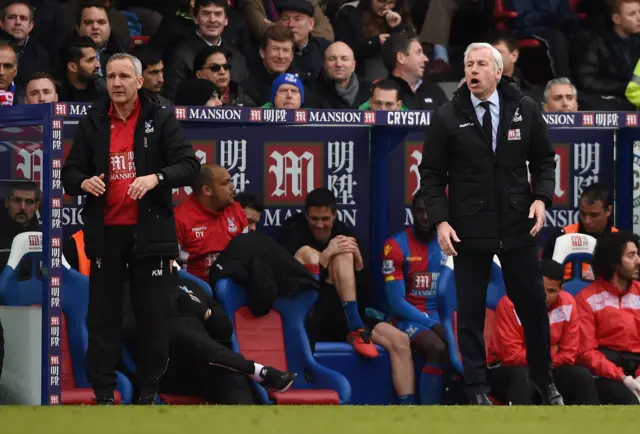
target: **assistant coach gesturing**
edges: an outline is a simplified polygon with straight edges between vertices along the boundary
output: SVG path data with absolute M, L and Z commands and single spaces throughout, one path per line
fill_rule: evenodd
M 139 404 L 152 404 L 158 388 L 158 381 L 166 369 L 169 353 L 166 320 L 168 309 L 168 288 L 171 262 L 178 254 L 178 248 L 172 202 L 172 188 L 190 185 L 196 178 L 200 165 L 173 112 L 155 105 L 139 94 L 143 82 L 141 62 L 129 54 L 115 54 L 108 62 L 106 69 L 108 97 L 96 103 L 79 123 L 72 148 L 62 168 L 62 182 L 67 195 L 87 195 L 83 213 L 86 255 L 91 259 L 89 290 L 87 374 L 95 393 L 98 404 L 112 404 L 116 379 L 115 370 L 120 358 L 120 333 L 122 318 L 124 281 L 129 278 L 131 285 L 131 299 L 137 323 L 141 347 L 137 370 L 140 387 Z
M 540 392 L 545 403 L 563 405 L 562 398 L 552 383 L 549 328 L 542 277 L 534 235 L 543 227 L 545 208 L 551 205 L 554 190 L 555 156 L 541 112 L 534 100 L 522 95 L 514 84 L 501 76 L 503 65 L 500 53 L 488 43 L 473 43 L 466 49 L 464 58 L 466 84 L 458 90 L 452 101 L 440 107 L 434 114 L 425 140 L 422 163 L 420 167 L 422 194 L 426 195 L 427 213 L 437 227 L 439 244 L 445 253 L 454 256 L 454 272 L 457 296 L 458 342 L 462 357 L 467 395 L 473 404 L 489 406 L 485 349 L 483 335 L 487 289 L 494 253 L 499 255 L 506 289 L 524 329 L 531 384 Z M 528 180 L 527 162 L 531 173 L 531 185 Z

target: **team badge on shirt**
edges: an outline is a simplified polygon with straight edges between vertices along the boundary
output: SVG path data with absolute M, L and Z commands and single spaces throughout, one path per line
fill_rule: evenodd
M 234 216 L 229 218 L 227 218 L 228 228 L 229 233 L 234 233 L 238 231 L 238 227 L 236 225 Z
M 394 266 L 393 265 L 393 261 L 391 260 L 384 260 L 383 263 L 382 270 L 383 274 L 392 274 L 395 270 Z

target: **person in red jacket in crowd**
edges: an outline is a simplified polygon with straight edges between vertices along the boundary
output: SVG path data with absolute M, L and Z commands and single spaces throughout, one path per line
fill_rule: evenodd
M 577 295 L 576 300 L 579 314 L 580 340 L 578 363 L 587 366 L 595 376 L 600 399 L 603 404 L 639 404 L 640 396 L 640 284 L 637 280 L 639 275 L 640 259 L 638 252 L 640 241 L 637 235 L 621 231 L 607 235 L 598 241 L 593 257 L 592 266 L 596 280 Z
M 575 366 L 579 344 L 579 323 L 576 303 L 571 294 L 562 290 L 562 282 L 564 271 L 562 265 L 550 259 L 544 259 L 541 264 L 546 295 L 546 301 L 550 324 L 552 365 L 554 381 L 567 404 L 582 405 L 599 405 L 598 393 L 591 373 L 583 366 Z M 488 348 L 488 358 L 491 388 L 491 392 L 494 397 L 512 405 L 532 405 L 535 396 L 529 384 L 525 342 L 523 329 L 512 302 L 505 295 L 498 304 L 493 325 L 494 329 Z
M 179 261 L 185 270 L 209 283 L 209 270 L 219 255 L 226 247 L 232 238 L 248 231 L 248 225 L 247 218 L 241 205 L 233 200 L 235 189 L 228 171 L 224 168 L 216 164 L 206 164 L 201 167 L 199 176 L 192 188 L 193 192 L 187 199 L 175 208 L 176 229 L 178 241 L 180 248 Z

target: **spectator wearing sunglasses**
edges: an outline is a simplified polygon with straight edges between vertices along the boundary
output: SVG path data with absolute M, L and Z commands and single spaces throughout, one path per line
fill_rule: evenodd
M 198 78 L 210 81 L 218 87 L 220 91 L 220 98 L 222 105 L 229 106 L 244 106 L 255 107 L 256 103 L 253 100 L 244 90 L 241 86 L 231 80 L 232 63 L 229 61 L 232 55 L 229 51 L 222 47 L 205 47 L 197 53 L 193 65 L 196 76 Z
M 3 229 L 0 232 L 0 271 L 4 268 L 8 260 L 13 240 L 15 236 L 21 233 L 31 231 L 41 231 L 36 213 L 38 209 L 40 201 L 40 190 L 38 186 L 34 181 L 22 180 L 21 181 L 13 182 L 8 189 L 5 199 L 5 203 L 6 213 L 0 214 L 0 227 Z

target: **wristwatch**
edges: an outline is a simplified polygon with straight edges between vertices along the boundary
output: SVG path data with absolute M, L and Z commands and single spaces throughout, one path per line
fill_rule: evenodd
M 161 172 L 157 172 L 156 175 L 158 177 L 159 185 L 161 185 L 163 184 L 165 179 L 163 174 Z

